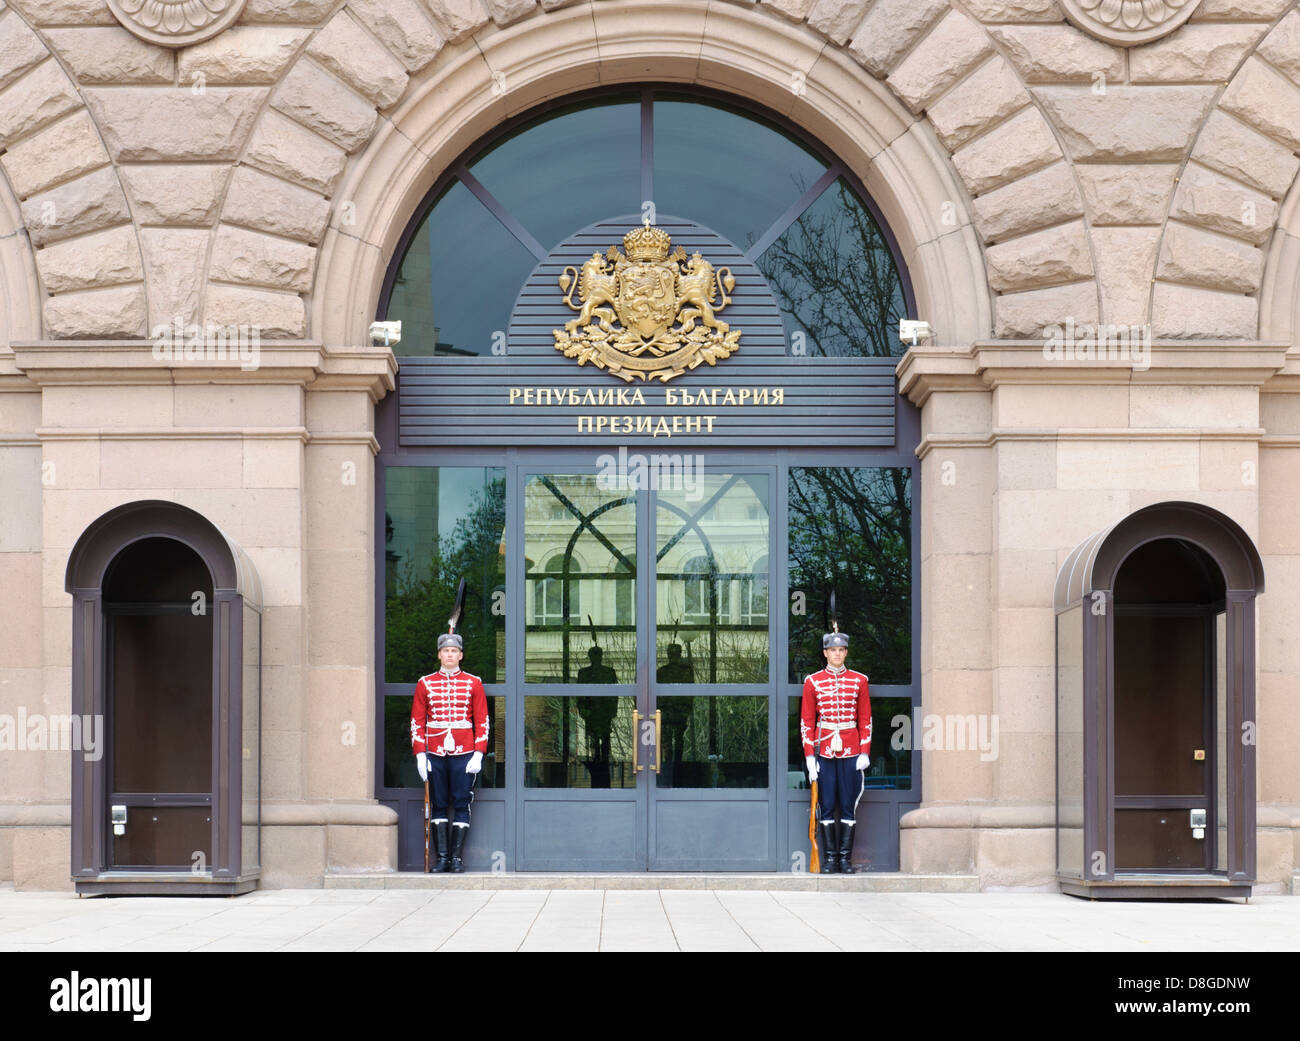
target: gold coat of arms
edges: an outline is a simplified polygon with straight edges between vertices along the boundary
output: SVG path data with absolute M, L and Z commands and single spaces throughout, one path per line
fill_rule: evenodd
M 627 381 L 655 379 L 666 382 L 704 362 L 712 365 L 736 352 L 742 331 L 734 330 L 716 314 L 730 303 L 735 280 L 729 268 L 716 268 L 697 251 L 688 258 L 681 246 L 671 251 L 671 236 L 646 222 L 623 237 L 624 252 L 612 245 L 606 254 L 594 253 L 580 270 L 568 265 L 558 279 L 566 304 L 579 315 L 554 332 L 556 348 L 582 365 L 589 362 Z

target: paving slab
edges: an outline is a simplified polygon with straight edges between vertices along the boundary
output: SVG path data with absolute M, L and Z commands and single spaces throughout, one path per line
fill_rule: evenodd
M 517 889 L 482 887 L 268 890 L 237 897 L 79 898 L 71 894 L 21 893 L 0 885 L 0 951 L 560 951 L 943 951 L 1300 951 L 1300 901 L 1289 895 L 1260 895 L 1248 901 L 1089 901 L 1053 893 L 962 893 L 866 891 L 842 889 L 715 887 L 711 877 L 707 886 L 659 889 L 600 886 Z

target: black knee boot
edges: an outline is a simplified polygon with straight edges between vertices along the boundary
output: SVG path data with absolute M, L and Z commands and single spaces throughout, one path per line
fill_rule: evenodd
M 450 873 L 464 873 L 464 867 L 462 855 L 469 827 L 455 826 L 452 830 L 450 861 Z
M 437 857 L 436 861 L 431 863 L 430 869 L 431 873 L 443 873 L 449 870 L 449 822 L 445 821 L 432 823 L 431 830 L 431 852 Z
M 853 823 L 840 821 L 838 826 L 839 830 L 839 873 L 852 874 L 856 871 L 852 864 L 852 850 L 855 827 Z
M 819 835 L 820 873 L 827 874 L 836 873 L 838 869 L 838 838 L 836 832 L 837 825 L 835 821 L 827 822 L 818 821 Z

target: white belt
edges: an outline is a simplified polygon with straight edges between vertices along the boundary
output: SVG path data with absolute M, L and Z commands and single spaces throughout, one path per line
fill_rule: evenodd
M 457 748 L 457 744 L 452 735 L 452 729 L 472 729 L 473 725 L 469 720 L 457 720 L 440 727 L 435 727 L 431 723 L 429 729 L 433 734 L 446 733 L 442 746 L 445 751 L 450 752 Z
M 832 731 L 832 736 L 830 746 L 831 751 L 836 752 L 842 751 L 843 747 L 843 742 L 838 732 L 857 728 L 857 722 L 843 723 L 818 723 L 819 731 L 823 730 Z

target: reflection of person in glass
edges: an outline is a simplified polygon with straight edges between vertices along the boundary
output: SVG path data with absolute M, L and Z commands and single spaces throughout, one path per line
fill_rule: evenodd
M 690 696 L 672 696 L 659 701 L 666 748 L 664 758 L 671 768 L 683 761 L 685 732 L 692 718 L 694 702 Z M 674 641 L 666 647 L 667 661 L 658 667 L 655 678 L 659 684 L 688 684 L 694 681 L 693 663 L 689 656 L 683 660 L 683 647 Z M 665 780 L 673 781 L 673 771 Z
M 689 658 L 683 660 L 683 647 L 674 641 L 665 648 L 667 661 L 657 669 L 656 678 L 660 684 L 689 683 L 694 682 L 693 663 Z
M 603 664 L 603 650 L 599 645 L 594 645 L 588 649 L 589 664 L 578 671 L 577 682 L 588 684 L 613 684 L 617 683 L 616 671 L 610 666 Z
M 435 872 L 463 872 L 462 854 L 469 827 L 473 785 L 480 771 L 488 745 L 489 723 L 485 691 L 479 678 L 459 668 L 463 655 L 463 638 L 454 632 L 439 635 L 437 645 L 441 669 L 419 679 L 414 692 L 411 717 L 412 744 L 421 781 L 427 781 L 432 789 L 431 807 L 432 841 L 438 860 L 430 869 Z M 446 811 L 449 804 L 453 809 L 454 826 L 450 826 Z
M 867 675 L 845 668 L 849 637 L 836 628 L 822 637 L 827 667 L 805 678 L 801 708 L 801 738 L 810 780 L 819 782 L 817 812 L 822 873 L 853 873 L 852 854 L 856 806 L 865 785 L 864 771 L 870 766 L 871 717 Z
M 587 765 L 592 788 L 611 788 L 611 734 L 619 700 L 614 696 L 596 697 L 576 697 L 577 710 L 583 721 L 587 737 L 589 754 Z M 578 671 L 577 682 L 588 684 L 617 684 L 615 669 L 603 663 L 603 649 L 596 643 L 593 630 L 593 644 L 588 650 L 589 664 Z

